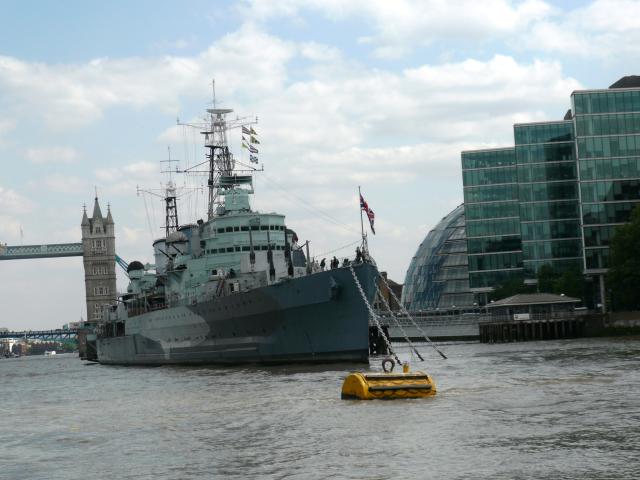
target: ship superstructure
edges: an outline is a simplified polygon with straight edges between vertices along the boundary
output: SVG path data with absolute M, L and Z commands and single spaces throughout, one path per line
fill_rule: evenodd
M 208 181 L 208 200 L 207 219 L 178 226 L 175 187 L 167 187 L 167 234 L 153 243 L 155 265 L 130 262 L 128 269 L 130 281 L 126 294 L 106 311 L 97 342 L 98 360 L 104 363 L 137 364 L 180 363 L 323 361 L 368 360 L 368 311 L 349 268 L 322 269 L 309 259 L 308 247 L 305 255 L 294 232 L 286 226 L 284 214 L 253 212 L 249 199 L 253 192 L 253 167 L 236 168 L 236 162 L 228 146 L 226 117 L 232 109 L 211 108 L 207 110 L 208 122 L 205 132 L 206 162 Z M 374 296 L 377 271 L 374 265 L 362 260 L 352 268 L 369 302 Z M 170 219 L 176 222 L 169 228 Z

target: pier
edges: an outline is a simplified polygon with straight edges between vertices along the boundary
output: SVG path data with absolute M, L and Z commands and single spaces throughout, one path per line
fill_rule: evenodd
M 515 320 L 493 321 L 479 324 L 479 332 L 480 342 L 485 343 L 496 343 L 562 339 L 567 338 L 575 338 L 583 336 L 585 332 L 585 319 L 577 316 L 572 316 L 565 318 L 548 318 L 533 320 Z
M 447 341 L 457 340 L 468 341 L 477 341 L 479 337 L 478 323 L 484 318 L 479 312 L 454 314 L 446 313 L 438 314 L 419 312 L 410 312 L 411 320 L 401 313 L 396 314 L 394 318 L 384 313 L 379 314 L 381 322 L 386 328 L 390 340 L 394 342 L 404 342 L 406 334 L 410 340 L 419 342 L 424 340 L 421 330 L 432 340 Z

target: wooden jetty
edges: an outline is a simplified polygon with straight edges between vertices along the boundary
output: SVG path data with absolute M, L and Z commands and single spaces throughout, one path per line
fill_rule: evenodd
M 578 316 L 542 319 L 534 320 L 510 320 L 485 322 L 479 324 L 480 343 L 495 343 L 549 340 L 568 338 L 574 338 L 583 336 L 585 332 L 585 319 Z

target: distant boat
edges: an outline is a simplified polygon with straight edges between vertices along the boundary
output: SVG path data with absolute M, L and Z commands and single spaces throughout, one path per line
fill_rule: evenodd
M 44 352 L 44 355 L 47 356 L 52 356 L 56 355 L 56 351 L 55 350 L 51 351 L 48 351 L 48 350 Z

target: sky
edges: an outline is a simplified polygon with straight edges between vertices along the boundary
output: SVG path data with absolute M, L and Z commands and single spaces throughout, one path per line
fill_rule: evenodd
M 215 78 L 217 105 L 234 109 L 234 115 L 257 120 L 261 163 L 265 171 L 256 175 L 255 210 L 283 213 L 302 241 L 310 240 L 312 256 L 351 255 L 360 234 L 358 186 L 376 215 L 376 235 L 369 233 L 370 250 L 381 270 L 400 283 L 419 244 L 442 217 L 463 201 L 460 158 L 461 150 L 513 145 L 513 123 L 561 119 L 570 105 L 570 93 L 576 89 L 605 88 L 624 75 L 639 74 L 640 56 L 640 2 L 623 0 L 569 1 L 344 0 L 128 1 L 96 2 L 3 0 L 0 30 L 0 242 L 10 245 L 79 242 L 83 204 L 91 211 L 96 190 L 104 213 L 109 203 L 116 226 L 116 251 L 125 261 L 153 262 L 151 240 L 160 236 L 163 223 L 162 201 L 148 192 L 159 193 L 168 176 L 161 160 L 174 159 L 181 170 L 203 160 L 202 141 L 194 130 L 176 124 L 198 121 L 212 102 L 212 82 Z M 19 329 L 58 328 L 64 323 L 86 318 L 82 258 L 0 261 L 0 327 Z M 181 224 L 206 216 L 204 177 L 172 175 L 183 191 L 177 205 Z M 244 159 L 238 136 L 230 136 L 231 147 L 237 158 Z M 126 276 L 118 271 L 118 290 L 126 289 Z

